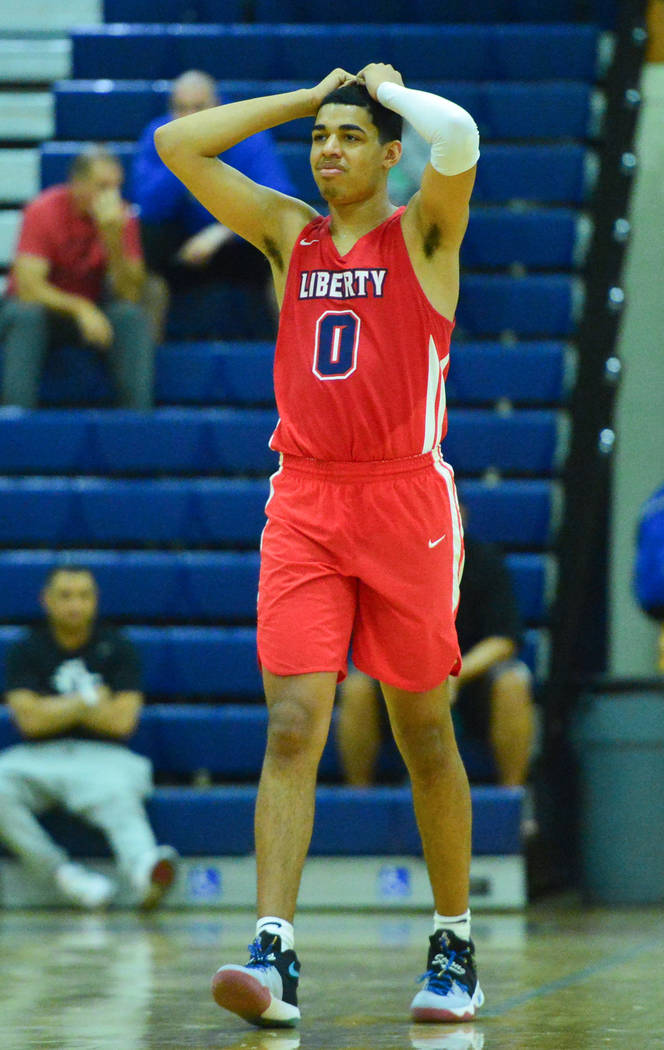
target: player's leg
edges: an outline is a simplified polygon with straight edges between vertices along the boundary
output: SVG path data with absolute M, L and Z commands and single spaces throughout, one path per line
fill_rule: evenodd
M 521 786 L 526 783 L 532 751 L 535 723 L 530 673 L 527 667 L 518 660 L 498 666 L 490 675 L 489 692 L 489 736 L 500 785 L 506 786 Z
M 255 822 L 258 891 L 257 900 L 259 916 L 270 915 L 293 921 L 301 874 L 312 834 L 317 770 L 329 730 L 337 677 L 336 673 L 326 672 L 283 677 L 264 671 L 263 676 L 269 715 L 267 744 L 258 791 Z
M 383 733 L 381 714 L 381 701 L 375 680 L 355 669 L 351 669 L 346 679 L 340 684 L 336 728 L 338 750 L 345 782 L 353 787 L 365 787 L 373 784 Z
M 219 1005 L 260 1026 L 291 1026 L 298 1023 L 297 988 L 299 965 L 294 949 L 293 919 L 302 869 L 312 833 L 317 769 L 329 730 L 337 678 L 346 671 L 348 648 L 355 612 L 357 586 L 353 580 L 336 569 L 330 544 L 322 545 L 318 536 L 328 527 L 336 500 L 318 480 L 284 473 L 273 478 L 273 495 L 268 504 L 269 520 L 263 535 L 259 588 L 257 641 L 269 714 L 268 737 L 256 804 L 255 829 L 258 885 L 258 923 L 247 966 L 223 966 L 213 978 L 213 996 Z
M 300 965 L 294 950 L 293 920 L 302 872 L 313 829 L 317 770 L 329 730 L 337 677 L 336 673 L 326 672 L 280 677 L 264 670 L 263 675 L 269 714 L 268 737 L 256 804 L 255 825 L 258 918 L 256 940 L 249 946 L 250 958 L 246 965 L 227 964 L 219 969 L 213 979 L 213 995 L 218 1005 L 237 1014 L 250 1023 L 266 1027 L 291 1027 L 298 1023 L 297 989 Z
M 471 805 L 469 784 L 455 739 L 446 685 L 417 694 L 382 684 L 393 734 L 408 770 L 411 781 L 415 813 L 435 902 L 434 932 L 430 940 L 424 988 L 414 998 L 411 1008 L 414 1020 L 435 1022 L 471 1019 L 484 998 L 478 982 L 470 933 L 470 917 L 468 906 L 471 835 Z

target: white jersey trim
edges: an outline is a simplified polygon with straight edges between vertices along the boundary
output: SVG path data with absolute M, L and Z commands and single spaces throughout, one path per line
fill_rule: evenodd
M 436 405 L 441 378 L 441 372 L 437 349 L 433 336 L 430 334 L 428 350 L 429 359 L 425 416 L 425 424 L 424 441 L 421 453 L 431 452 L 435 446 L 437 429 Z
M 460 592 L 460 584 L 464 566 L 465 556 L 463 541 L 463 528 L 453 471 L 452 467 L 444 461 L 440 452 L 437 448 L 433 453 L 433 460 L 435 468 L 445 482 L 448 492 L 452 524 L 453 552 L 453 579 L 452 606 L 455 613 L 458 607 Z

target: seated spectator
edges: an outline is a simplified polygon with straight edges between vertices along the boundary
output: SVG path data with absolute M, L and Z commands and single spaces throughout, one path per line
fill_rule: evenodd
M 498 783 L 507 786 L 523 786 L 527 779 L 534 732 L 534 716 L 531 675 L 526 665 L 515 657 L 520 644 L 521 624 L 509 574 L 496 548 L 465 535 L 466 559 L 461 584 L 457 628 L 463 663 L 459 677 L 449 679 L 450 695 L 465 734 L 484 741 L 490 746 L 497 772 Z M 338 744 L 345 780 L 353 786 L 367 786 L 374 781 L 376 765 L 383 736 L 384 718 L 376 683 L 358 670 L 352 670 L 339 688 Z
M 105 834 L 121 871 L 131 886 L 139 907 L 154 908 L 175 878 L 177 855 L 171 847 L 157 845 L 142 802 L 152 789 L 152 772 L 149 760 L 130 751 L 122 742 L 135 730 L 142 704 L 138 657 L 131 643 L 117 630 L 97 622 L 97 587 L 91 572 L 79 566 L 63 566 L 52 570 L 41 596 L 47 619 L 9 650 L 7 660 L 7 702 L 24 741 L 0 753 L 0 842 L 37 872 L 48 874 L 68 901 L 83 908 L 101 908 L 109 902 L 115 891 L 114 881 L 71 860 L 35 817 L 55 805 L 82 818 Z
M 156 336 L 162 338 L 170 292 L 205 286 L 211 296 L 220 283 L 246 287 L 258 296 L 272 330 L 276 314 L 268 263 L 261 252 L 220 223 L 192 196 L 181 181 L 175 177 L 158 156 L 154 143 L 154 131 L 167 121 L 219 105 L 215 82 L 208 74 L 191 69 L 173 81 L 168 112 L 150 123 L 141 136 L 131 178 L 131 196 L 139 210 L 144 253 L 149 271 L 162 277 L 161 290 L 152 294 Z M 249 138 L 228 150 L 223 159 L 252 179 L 290 195 L 294 190 L 269 131 L 264 131 Z M 227 333 L 220 330 L 210 334 L 222 337 Z
M 25 208 L 6 299 L 0 311 L 0 334 L 4 334 L 3 403 L 28 408 L 37 406 L 40 377 L 47 349 L 70 343 L 83 344 L 107 358 L 117 391 L 119 405 L 140 410 L 151 408 L 153 391 L 154 347 L 147 315 L 139 303 L 145 278 L 138 225 L 121 197 L 122 169 L 117 159 L 100 147 L 84 151 L 73 161 L 68 182 L 43 191 Z

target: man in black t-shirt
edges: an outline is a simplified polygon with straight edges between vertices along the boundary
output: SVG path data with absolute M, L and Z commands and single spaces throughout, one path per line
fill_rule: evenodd
M 516 658 L 521 642 L 522 625 L 508 570 L 499 551 L 492 546 L 465 535 L 464 541 L 466 554 L 456 624 L 464 664 L 459 676 L 448 679 L 451 698 L 464 731 L 468 736 L 481 739 L 491 747 L 499 784 L 507 786 L 522 786 L 527 778 L 534 733 L 534 716 L 531 674 L 526 665 Z M 366 786 L 373 782 L 378 754 L 382 740 L 384 719 L 376 683 L 353 668 L 340 687 L 337 741 L 345 779 L 353 786 Z
M 171 847 L 158 847 L 142 802 L 152 791 L 152 769 L 148 760 L 130 751 L 122 742 L 135 730 L 142 704 L 139 661 L 133 645 L 118 630 L 97 623 L 97 586 L 88 569 L 70 566 L 54 568 L 41 594 L 47 623 L 38 625 L 10 649 L 7 656 L 7 688 L 6 699 L 23 742 L 0 753 L 0 841 L 20 859 L 42 873 L 50 873 L 62 894 L 72 903 L 91 909 L 107 905 L 116 890 L 113 881 L 70 860 L 64 851 L 47 833 L 35 816 L 55 805 L 76 814 L 105 833 L 122 874 L 131 884 L 138 904 L 152 908 L 174 880 L 177 855 Z

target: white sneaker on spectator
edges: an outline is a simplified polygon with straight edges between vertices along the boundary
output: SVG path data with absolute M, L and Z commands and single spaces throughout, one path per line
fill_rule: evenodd
M 82 865 L 71 862 L 67 862 L 59 866 L 55 874 L 55 881 L 62 894 L 72 903 L 86 909 L 96 909 L 106 907 L 115 893 L 115 884 L 105 876 L 99 873 L 89 871 Z
M 132 881 L 138 895 L 140 907 L 148 910 L 157 906 L 166 892 L 170 889 L 175 879 L 179 857 L 174 848 L 169 846 L 159 846 L 150 851 L 141 858 L 132 876 Z

